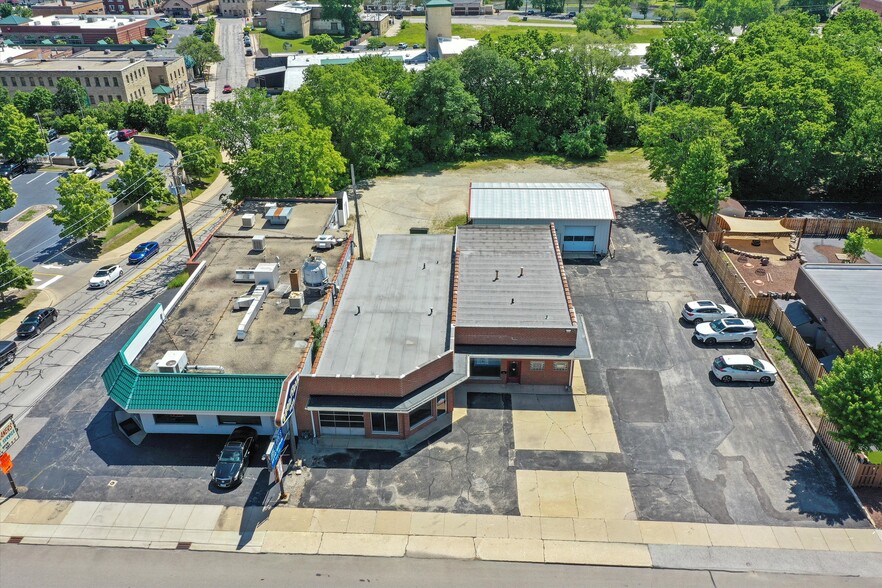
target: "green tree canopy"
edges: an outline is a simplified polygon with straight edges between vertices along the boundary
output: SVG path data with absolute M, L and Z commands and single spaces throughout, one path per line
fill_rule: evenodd
M 574 21 L 578 32 L 589 31 L 596 34 L 602 31 L 610 31 L 623 40 L 628 37 L 633 26 L 630 21 L 631 13 L 630 3 L 619 0 L 599 0 L 595 5 L 578 14 Z
M 168 134 L 168 121 L 174 111 L 168 104 L 159 101 L 149 107 L 147 124 L 147 128 L 153 133 L 164 135 Z
M 247 89 L 236 89 L 233 100 L 213 102 L 211 109 L 210 121 L 204 133 L 214 139 L 221 148 L 233 156 L 241 155 L 256 145 L 260 138 L 279 129 L 279 117 L 272 99 L 266 96 L 265 92 L 257 88 Z
M 125 121 L 125 116 L 128 104 L 129 103 L 119 101 L 101 102 L 90 109 L 90 115 L 95 117 L 98 121 L 106 125 L 108 129 L 118 130 L 126 128 Z
M 49 214 L 54 224 L 62 227 L 60 235 L 65 238 L 70 237 L 78 239 L 89 236 L 90 242 L 95 234 L 110 225 L 113 216 L 112 209 L 109 199 L 111 195 L 96 182 L 92 181 L 83 174 L 73 174 L 65 178 L 60 178 L 57 188 L 59 208 Z
M 320 34 L 311 38 L 313 52 L 318 52 L 331 53 L 339 50 L 339 44 L 330 36 L 326 34 Z
M 720 201 L 728 198 L 731 193 L 729 182 L 729 166 L 726 155 L 717 137 L 710 136 L 696 139 L 688 146 L 685 160 L 669 189 L 668 202 L 674 210 L 698 215 L 710 215 L 716 213 Z
M 882 447 L 882 345 L 876 348 L 854 349 L 834 360 L 831 372 L 817 381 L 815 389 L 827 419 L 838 428 L 838 432 L 833 434 L 834 439 L 844 442 L 854 451 L 869 451 Z
M 698 13 L 700 21 L 709 28 L 727 33 L 730 33 L 735 26 L 746 26 L 754 22 L 761 21 L 773 14 L 775 10 L 774 0 L 707 0 L 704 5 Z
M 124 121 L 125 128 L 129 128 L 139 130 L 144 130 L 149 126 L 151 113 L 151 107 L 146 104 L 143 100 L 137 100 L 132 102 L 127 103 L 125 112 Z
M 60 115 L 79 113 L 85 108 L 89 108 L 89 101 L 87 92 L 77 81 L 71 78 L 63 77 L 56 82 L 56 91 L 53 99 L 55 109 Z
M 37 87 L 31 92 L 17 92 L 13 98 L 13 103 L 21 112 L 27 116 L 33 116 L 37 113 L 53 108 L 53 96 L 50 91 L 42 87 Z
M 0 268 L 4 268 L 0 272 L 0 300 L 6 302 L 6 294 L 9 290 L 18 289 L 24 289 L 33 284 L 34 280 L 31 270 L 16 263 L 10 254 L 4 242 L 0 239 Z
M 6 178 L 0 178 L 0 210 L 5 210 L 14 206 L 15 206 L 17 200 L 17 196 L 12 187 L 10 180 Z M 2 274 L 0 274 L 0 279 L 2 279 Z
M 194 63 L 194 69 L 197 75 L 203 75 L 205 66 L 212 63 L 218 63 L 224 60 L 219 48 L 215 43 L 203 40 L 197 36 L 191 35 L 182 39 L 177 45 L 175 49 L 178 54 L 192 59 Z
M 218 166 L 217 160 L 219 151 L 214 141 L 203 135 L 192 135 L 176 141 L 176 145 L 181 153 L 180 167 L 185 171 L 191 180 L 200 178 L 210 175 Z
M 866 227 L 859 227 L 848 233 L 843 249 L 844 253 L 848 255 L 852 261 L 856 261 L 865 255 L 867 242 L 872 237 L 872 232 Z
M 15 161 L 24 161 L 47 151 L 47 145 L 45 139 L 41 134 L 37 121 L 24 115 L 13 104 L 8 104 L 0 108 L 0 157 Z
M 78 130 L 70 134 L 70 146 L 67 152 L 79 162 L 88 162 L 99 168 L 107 160 L 123 153 L 120 149 L 110 141 L 106 134 L 107 126 L 91 116 L 87 116 L 82 122 Z
M 173 113 L 169 118 L 167 122 L 168 133 L 173 139 L 178 140 L 191 136 L 204 133 L 209 121 L 210 115 L 206 114 L 201 114 L 185 113 L 179 114 Z
M 320 4 L 322 8 L 322 19 L 327 20 L 337 20 L 341 21 L 346 35 L 349 36 L 359 31 L 359 15 L 362 5 L 362 0 L 320 0 Z
M 168 179 L 157 165 L 158 154 L 148 154 L 135 143 L 131 148 L 128 160 L 117 169 L 117 177 L 109 183 L 110 192 L 119 200 L 131 203 L 139 203 L 145 208 L 151 209 L 159 205 L 174 202 L 174 197 L 168 187 Z

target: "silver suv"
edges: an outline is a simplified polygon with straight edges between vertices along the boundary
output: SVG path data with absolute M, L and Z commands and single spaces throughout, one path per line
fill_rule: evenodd
M 701 323 L 696 326 L 694 335 L 697 340 L 708 345 L 715 345 L 717 342 L 751 344 L 757 339 L 757 332 L 756 327 L 752 321 L 739 318 L 727 318 L 713 321 L 709 323 Z

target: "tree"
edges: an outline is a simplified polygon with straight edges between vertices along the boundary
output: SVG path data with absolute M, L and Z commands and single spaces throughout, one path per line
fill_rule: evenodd
M 82 109 L 89 106 L 89 101 L 87 92 L 77 81 L 71 78 L 64 77 L 59 79 L 56 83 L 56 92 L 54 96 L 54 108 L 62 115 L 68 114 L 81 113 Z
M 734 128 L 725 117 L 724 111 L 720 108 L 691 107 L 685 104 L 679 103 L 674 105 L 660 107 L 639 127 L 639 134 L 644 147 L 644 155 L 649 163 L 650 174 L 653 179 L 665 181 L 670 188 L 687 159 L 690 145 L 701 139 L 712 137 L 717 139 L 724 157 L 729 160 L 740 143 Z
M 731 190 L 728 179 L 729 173 L 728 161 L 717 137 L 705 137 L 692 142 L 688 147 L 686 158 L 680 170 L 669 189 L 668 202 L 673 209 L 679 212 L 691 213 L 700 216 L 713 214 L 717 211 L 719 202 L 730 196 Z
M 83 174 L 73 174 L 65 178 L 61 178 L 56 189 L 59 196 L 58 200 L 59 208 L 53 211 L 49 215 L 55 225 L 62 226 L 61 237 L 80 239 L 88 236 L 90 243 L 95 233 L 104 229 L 111 223 L 113 215 L 112 208 L 109 199 L 111 195 L 106 190 L 102 189 L 100 184 L 92 181 Z
M 882 345 L 875 348 L 854 349 L 835 359 L 831 372 L 817 381 L 815 389 L 827 419 L 837 427 L 838 432 L 832 434 L 833 438 L 847 444 L 852 451 L 863 452 L 874 450 L 882 445 Z
M 219 63 L 224 59 L 218 46 L 214 43 L 209 41 L 205 41 L 194 35 L 182 38 L 175 49 L 178 54 L 190 58 L 194 64 L 194 70 L 197 75 L 203 75 L 205 66 L 212 63 Z
M 236 89 L 233 100 L 214 102 L 211 107 L 210 121 L 204 133 L 215 140 L 221 149 L 233 156 L 241 155 L 256 145 L 261 137 L 279 129 L 279 119 L 272 99 L 266 96 L 265 92 L 257 88 L 247 89 Z
M 6 178 L 0 178 L 0 210 L 5 210 L 14 206 L 15 206 L 17 200 L 17 196 L 12 187 L 10 180 Z M 2 273 L 0 273 L 0 279 L 2 279 Z
M 152 42 L 158 45 L 164 43 L 168 38 L 168 32 L 161 28 L 156 29 L 151 37 Z
M 147 121 L 147 128 L 153 133 L 164 135 L 168 134 L 168 121 L 174 111 L 169 105 L 163 102 L 157 102 L 149 107 Z
M 125 127 L 138 130 L 143 130 L 148 127 L 150 120 L 150 107 L 141 99 L 136 101 L 127 103 L 124 120 Z
M 866 245 L 868 240 L 872 236 L 872 232 L 866 227 L 858 227 L 853 231 L 849 232 L 843 247 L 843 252 L 848 255 L 852 262 L 855 262 L 863 257 L 866 252 Z
M 32 10 L 27 6 L 17 6 L 11 2 L 0 4 L 0 18 L 4 18 L 13 15 L 29 18 L 33 16 Z
M 79 114 L 68 114 L 54 118 L 52 125 L 60 134 L 68 134 L 78 129 L 80 125 L 81 121 Z
M 480 45 L 464 52 L 459 59 L 461 69 L 460 78 L 466 90 L 474 96 L 478 102 L 481 113 L 480 129 L 489 130 L 495 127 L 508 129 L 515 118 L 522 110 L 524 106 L 520 97 L 521 74 L 516 61 L 485 45 Z
M 636 4 L 638 12 L 642 13 L 643 19 L 646 19 L 650 8 L 650 0 L 638 0 Z
M 24 161 L 47 151 L 47 145 L 45 139 L 42 135 L 37 121 L 24 115 L 12 103 L 0 108 L 0 157 L 15 161 Z
M 273 198 L 287 198 L 303 196 L 324 196 L 332 193 L 334 184 L 342 178 L 345 184 L 345 164 L 343 158 L 333 147 L 330 130 L 316 129 L 307 125 L 299 130 L 273 134 L 262 137 L 256 147 L 235 158 L 232 162 L 221 166 L 233 186 L 232 199 L 239 200 L 248 197 Z
M 210 175 L 217 168 L 219 151 L 214 141 L 203 135 L 193 135 L 176 141 L 176 145 L 181 153 L 180 165 L 191 180 L 200 178 Z
M 24 289 L 33 284 L 34 280 L 31 270 L 27 268 L 17 264 L 10 254 L 4 242 L 0 239 L 0 265 L 3 269 L 0 279 L 0 300 L 5 303 L 6 301 L 6 291 L 14 289 Z
M 19 92 L 14 95 L 13 99 L 13 103 L 21 112 L 27 116 L 33 116 L 37 113 L 49 109 L 53 108 L 53 96 L 50 91 L 42 87 L 37 87 L 31 92 Z
M 174 202 L 174 197 L 168 187 L 168 179 L 157 166 L 158 154 L 148 154 L 138 145 L 134 144 L 131 149 L 128 160 L 117 169 L 117 177 L 109 183 L 109 188 L 113 195 L 119 200 L 131 203 L 139 203 L 144 207 L 150 209 L 159 205 Z
M 128 103 L 119 101 L 101 102 L 90 109 L 90 115 L 95 117 L 101 123 L 107 125 L 107 128 L 117 130 L 125 128 L 125 116 Z
M 321 14 L 323 20 L 337 20 L 341 21 L 345 33 L 348 37 L 359 30 L 360 22 L 358 16 L 362 6 L 362 0 L 320 0 L 320 4 L 322 8 Z
M 81 123 L 79 130 L 70 134 L 70 145 L 68 153 L 79 162 L 89 162 L 97 168 L 106 161 L 123 153 L 120 149 L 110 141 L 106 134 L 107 126 L 101 123 L 95 118 L 88 115 Z
M 577 15 L 574 21 L 578 32 L 589 31 L 596 34 L 603 30 L 609 30 L 622 39 L 626 38 L 630 33 L 632 26 L 630 22 L 631 10 L 629 3 L 618 0 L 599 0 L 598 3 Z
M 730 33 L 733 27 L 738 26 L 744 27 L 752 23 L 766 19 L 774 13 L 775 7 L 773 0 L 707 0 L 704 5 L 698 13 L 699 18 L 707 27 L 726 33 Z
M 209 114 L 199 114 L 189 113 L 177 114 L 173 113 L 169 118 L 167 122 L 167 128 L 169 136 L 176 140 L 179 140 L 190 136 L 202 134 L 205 130 L 210 118 Z
M 321 52 L 330 53 L 338 51 L 339 45 L 333 38 L 326 34 L 322 34 L 315 36 L 311 39 L 313 52 Z

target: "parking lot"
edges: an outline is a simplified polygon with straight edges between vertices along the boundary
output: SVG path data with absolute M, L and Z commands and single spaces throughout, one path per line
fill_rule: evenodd
M 681 307 L 687 301 L 705 297 L 722 298 L 703 264 L 693 265 L 696 248 L 664 204 L 619 200 L 614 230 L 615 258 L 598 265 L 567 265 L 567 272 L 576 310 L 584 314 L 596 359 L 582 363 L 589 393 L 608 395 L 639 520 L 760 524 L 868 526 L 863 513 L 819 446 L 782 384 L 767 385 L 721 384 L 710 375 L 711 360 L 721 354 L 746 353 L 763 358 L 760 346 L 720 345 L 709 349 L 692 340 L 692 327 L 678 320 Z

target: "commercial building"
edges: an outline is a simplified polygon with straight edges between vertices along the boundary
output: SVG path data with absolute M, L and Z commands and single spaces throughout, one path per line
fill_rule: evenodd
M 143 15 L 154 14 L 159 3 L 159 0 L 103 0 L 104 9 L 107 14 L 134 14 Z
M 610 194 L 607 187 L 599 183 L 473 183 L 470 187 L 468 215 L 469 222 L 474 225 L 499 225 L 554 224 L 558 240 L 564 257 L 599 256 L 608 254 L 611 232 L 611 225 L 615 215 Z
M 15 24 L 3 24 L 10 19 L 0 20 L 0 30 L 5 38 L 15 43 L 30 44 L 63 42 L 70 44 L 94 44 L 106 40 L 114 44 L 126 44 L 144 39 L 147 35 L 146 26 L 149 18 L 144 16 L 79 15 L 36 16 L 28 19 L 17 18 Z
M 371 27 L 371 34 L 374 36 L 384 36 L 392 24 L 392 18 L 390 14 L 386 13 L 363 13 L 360 17 L 361 22 L 367 24 Z
M 344 29 L 341 21 L 336 19 L 322 19 L 322 6 L 318 4 L 309 4 L 301 0 L 295 0 L 267 8 L 265 18 L 267 32 L 275 36 L 285 38 L 299 38 L 322 34 L 338 35 L 343 34 Z
M 250 17 L 253 13 L 253 0 L 219 0 L 218 9 L 219 14 L 224 17 Z
M 197 15 L 206 15 L 214 13 L 218 10 L 219 4 L 218 0 L 166 0 L 161 6 L 162 12 L 167 16 L 179 18 L 188 18 Z
M 188 262 L 191 278 L 167 306 L 158 305 L 113 360 L 102 375 L 109 397 L 137 420 L 146 433 L 227 434 L 239 425 L 251 425 L 261 434 L 272 434 L 278 402 L 292 368 L 312 354 L 313 323 L 325 324 L 332 311 L 353 250 L 350 238 L 337 229 L 348 217 L 348 201 L 344 197 L 322 201 L 289 201 L 278 203 L 247 201 L 231 214 Z M 323 235 L 323 249 L 316 251 L 316 237 Z
M 268 87 L 276 87 L 281 83 L 286 91 L 296 91 L 303 83 L 306 69 L 315 65 L 341 65 L 349 63 L 366 56 L 379 56 L 389 59 L 403 62 L 405 70 L 416 71 L 426 68 L 428 62 L 425 50 L 417 49 L 398 50 L 394 49 L 386 49 L 381 52 L 343 53 L 321 54 L 293 54 L 280 58 L 285 60 L 285 65 L 272 65 L 256 71 L 256 76 Z
M 12 94 L 22 91 L 29 92 L 39 86 L 54 92 L 59 78 L 71 78 L 78 82 L 85 89 L 91 104 L 97 104 L 102 102 L 143 100 L 147 105 L 155 102 L 148 70 L 148 62 L 144 59 L 114 59 L 105 57 L 96 59 L 90 58 L 83 59 L 71 58 L 46 61 L 34 59 L 25 59 L 7 63 L 0 63 L 0 85 Z
M 806 264 L 800 267 L 795 281 L 795 290 L 819 326 L 832 340 L 842 353 L 851 349 L 875 347 L 882 342 L 882 267 L 878 265 L 844 264 Z
M 188 73 L 184 58 L 171 49 L 156 49 L 148 50 L 93 50 L 81 51 L 73 55 L 73 59 L 102 61 L 109 60 L 143 60 L 146 64 L 150 87 L 153 94 L 156 95 L 156 90 L 161 86 L 172 88 L 171 98 L 181 97 L 187 91 Z
M 29 6 L 33 14 L 37 16 L 70 15 L 89 14 L 103 14 L 105 10 L 105 6 L 102 0 L 60 0 L 53 2 L 46 2 L 39 4 L 33 4 Z

